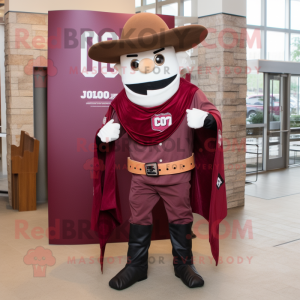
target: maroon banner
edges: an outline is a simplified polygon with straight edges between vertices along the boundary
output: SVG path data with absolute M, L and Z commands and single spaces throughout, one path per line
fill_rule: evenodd
M 90 222 L 93 192 L 93 165 L 94 138 L 96 131 L 102 124 L 104 116 L 110 103 L 123 87 L 120 77 L 113 68 L 113 64 L 99 63 L 91 60 L 87 54 L 90 46 L 96 42 L 111 39 L 119 39 L 123 26 L 131 15 L 90 11 L 50 11 L 48 17 L 49 21 L 48 36 L 48 96 L 47 100 L 48 152 L 48 191 L 49 213 L 49 244 L 77 244 L 98 243 L 98 239 L 94 232 L 90 230 Z M 119 182 L 119 187 L 123 208 L 129 218 L 128 196 L 131 176 L 127 173 L 126 158 L 128 154 L 128 147 L 125 136 L 117 142 L 117 156 L 116 163 L 118 178 L 126 173 Z M 127 219 L 114 233 L 109 242 L 120 242 L 126 240 L 126 234 L 124 230 L 128 223 Z M 174 16 L 161 16 L 170 28 L 174 28 Z M 157 230 L 154 234 L 156 239 L 167 238 Z

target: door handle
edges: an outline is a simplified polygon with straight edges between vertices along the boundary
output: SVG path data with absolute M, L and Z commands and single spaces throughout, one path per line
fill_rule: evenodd
M 279 133 L 284 132 L 288 132 L 291 130 L 281 130 L 277 131 L 268 131 L 268 135 L 272 133 Z

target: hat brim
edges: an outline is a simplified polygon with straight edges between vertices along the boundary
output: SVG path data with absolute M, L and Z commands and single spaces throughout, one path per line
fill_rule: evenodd
M 120 56 L 127 54 L 132 54 L 166 47 L 173 46 L 176 52 L 182 51 L 186 51 L 194 47 L 200 43 L 206 38 L 208 31 L 203 25 L 189 25 L 179 27 L 158 33 L 146 35 L 137 38 L 129 39 L 111 40 L 100 42 L 95 44 L 89 49 L 88 54 L 90 58 L 96 61 L 108 63 L 120 63 Z

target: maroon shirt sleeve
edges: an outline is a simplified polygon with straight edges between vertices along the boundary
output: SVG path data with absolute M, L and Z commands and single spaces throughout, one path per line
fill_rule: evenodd
M 195 94 L 192 103 L 191 108 L 202 109 L 200 110 L 207 111 L 217 111 L 216 107 L 209 101 L 208 100 L 203 92 L 199 89 Z M 217 124 L 214 118 L 210 113 L 206 118 L 204 122 L 204 126 L 203 127 L 207 129 L 217 130 Z
M 112 123 L 116 123 L 120 124 L 120 135 L 119 138 L 121 138 L 126 132 L 122 125 L 120 123 L 118 117 L 117 112 L 116 114 L 115 110 L 113 110 L 112 115 L 112 119 L 114 119 L 114 122 Z

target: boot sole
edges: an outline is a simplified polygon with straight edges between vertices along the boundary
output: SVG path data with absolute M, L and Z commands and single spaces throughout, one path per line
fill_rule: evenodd
M 130 287 L 136 283 L 147 279 L 147 275 L 144 277 L 143 277 L 135 282 L 129 286 L 121 288 L 117 288 L 113 287 L 109 284 L 109 285 L 112 289 L 120 291 L 126 289 Z
M 147 279 L 147 275 L 141 279 L 140 279 L 136 282 L 139 282 Z

